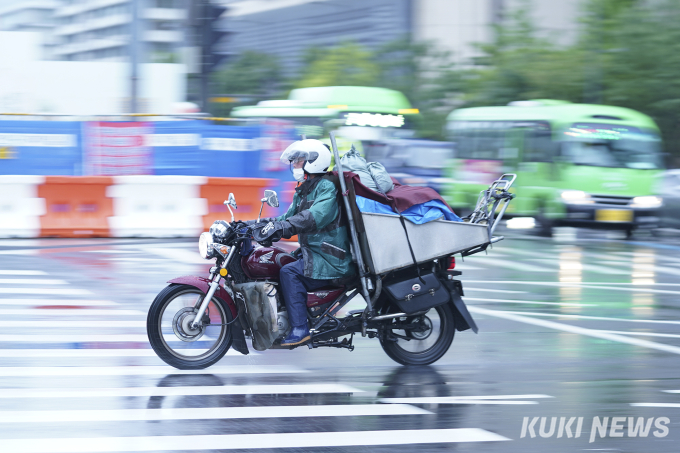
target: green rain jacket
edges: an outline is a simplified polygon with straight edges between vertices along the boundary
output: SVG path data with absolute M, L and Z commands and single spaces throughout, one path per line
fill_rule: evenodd
M 304 275 L 309 278 L 320 279 L 334 279 L 350 276 L 356 273 L 356 268 L 352 258 L 349 239 L 346 226 L 341 225 L 341 216 L 337 198 L 337 190 L 332 182 L 321 177 L 315 177 L 306 181 L 297 188 L 291 205 L 285 214 L 275 219 L 279 221 L 287 220 L 292 224 L 298 235 L 304 262 Z

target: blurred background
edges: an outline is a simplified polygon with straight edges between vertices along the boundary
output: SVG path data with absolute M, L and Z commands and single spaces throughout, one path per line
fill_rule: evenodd
M 168 175 L 269 178 L 280 191 L 291 177 L 276 158 L 289 142 L 303 135 L 328 140 L 328 131 L 335 130 L 343 153 L 353 144 L 370 160 L 381 161 L 401 183 L 430 186 L 441 192 L 455 209 L 464 213 L 473 207 L 479 190 L 501 172 L 518 172 L 518 200 L 511 215 L 522 219 L 514 224 L 550 235 L 554 226 L 571 225 L 621 229 L 627 232 L 677 224 L 677 174 L 665 171 L 680 165 L 680 27 L 680 0 L 567 0 L 560 2 L 541 0 L 0 0 L 0 175 L 65 176 Z

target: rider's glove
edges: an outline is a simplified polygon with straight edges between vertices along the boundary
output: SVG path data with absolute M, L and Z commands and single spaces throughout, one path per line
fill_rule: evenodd
M 253 225 L 253 237 L 256 241 L 261 243 L 264 242 L 269 243 L 277 241 L 283 238 L 289 239 L 296 234 L 295 227 L 285 220 L 283 221 L 275 221 L 263 222 Z
M 237 222 L 242 223 L 248 226 L 250 226 L 254 225 L 258 223 L 267 223 L 274 220 L 275 219 L 267 218 L 263 218 L 258 221 L 257 219 L 252 220 L 240 221 Z

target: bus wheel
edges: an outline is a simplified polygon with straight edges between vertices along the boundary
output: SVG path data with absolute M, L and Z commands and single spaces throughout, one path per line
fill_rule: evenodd
M 538 224 L 536 228 L 536 235 L 543 237 L 547 237 L 549 238 L 553 236 L 553 231 L 554 221 L 547 218 L 544 208 L 540 208 L 538 214 L 536 218 Z

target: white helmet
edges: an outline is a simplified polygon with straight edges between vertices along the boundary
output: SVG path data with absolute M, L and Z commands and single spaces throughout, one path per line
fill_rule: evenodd
M 304 139 L 306 140 L 297 141 L 288 146 L 282 154 L 280 159 L 282 163 L 287 164 L 298 162 L 302 159 L 306 162 L 303 167 L 305 173 L 314 174 L 325 173 L 331 163 L 331 153 L 325 144 L 318 140 L 312 139 Z

